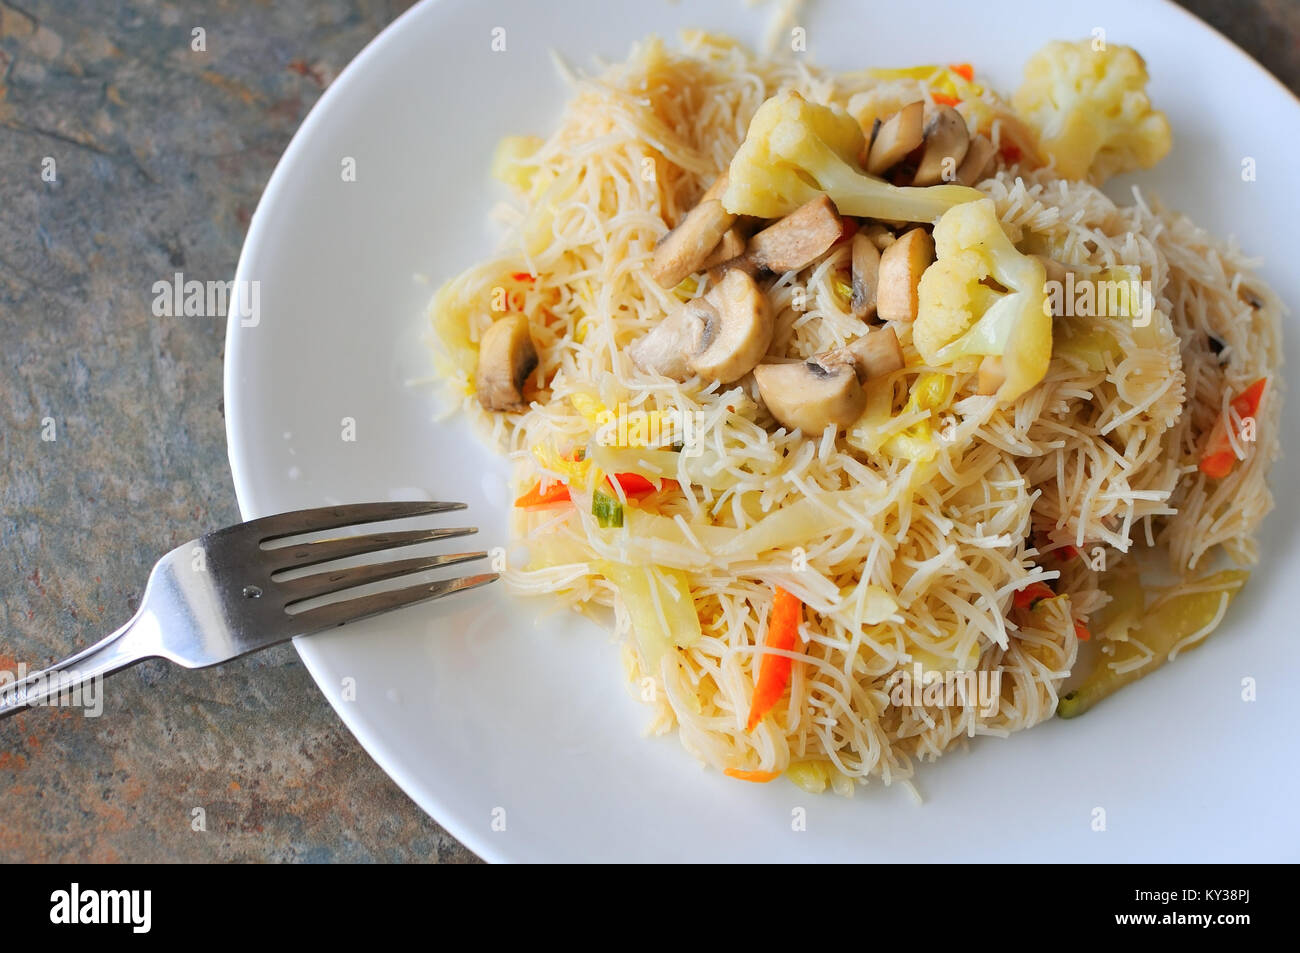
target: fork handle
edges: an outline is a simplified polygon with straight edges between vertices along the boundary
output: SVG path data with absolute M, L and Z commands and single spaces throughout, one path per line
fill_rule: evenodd
M 142 617 L 138 614 L 123 626 L 102 640 L 47 668 L 15 681 L 0 683 L 0 720 L 31 707 L 60 704 L 61 695 L 72 705 L 92 697 L 102 710 L 102 678 L 149 657 L 136 648 L 130 634 Z

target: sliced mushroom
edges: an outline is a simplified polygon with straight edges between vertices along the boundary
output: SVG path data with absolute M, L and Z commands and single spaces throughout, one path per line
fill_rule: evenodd
M 488 328 L 481 339 L 475 381 L 477 398 L 485 409 L 495 411 L 521 411 L 527 408 L 522 392 L 524 381 L 538 365 L 538 355 L 529 331 L 528 321 L 524 315 L 516 313 L 501 317 Z
M 866 321 L 873 317 L 876 311 L 876 289 L 879 276 L 880 252 L 869 235 L 859 231 L 854 237 L 852 243 L 852 274 L 850 306 L 854 315 L 860 319 Z
M 691 369 L 705 379 L 727 384 L 747 374 L 765 355 L 772 340 L 774 324 L 768 301 L 751 276 L 742 270 L 734 269 L 727 272 L 721 283 L 704 296 L 711 301 L 717 313 L 716 332 L 709 337 L 704 349 L 690 360 Z
M 920 227 L 914 227 L 902 235 L 882 253 L 879 271 L 879 283 L 877 291 L 877 314 L 881 321 L 914 321 L 918 312 L 918 291 L 922 273 L 934 260 L 935 247 L 931 235 Z
M 987 355 L 981 361 L 978 369 L 977 382 L 977 392 L 981 395 L 993 395 L 1000 389 L 1005 380 L 1005 370 L 1002 357 L 995 355 Z
M 873 136 L 866 163 L 866 170 L 873 175 L 880 175 L 901 161 L 922 143 L 924 136 L 924 103 L 918 100 L 905 106 L 883 123 Z
M 966 154 L 956 171 L 956 180 L 960 185 L 972 186 L 990 176 L 996 149 L 991 141 L 982 134 L 976 134 L 970 141 Z
M 671 312 L 652 330 L 629 346 L 628 353 L 635 364 L 643 370 L 660 374 L 673 380 L 684 381 L 692 375 L 691 358 L 708 347 L 719 324 L 719 314 L 707 296 L 686 302 Z
M 754 375 L 761 396 L 768 409 L 780 424 L 790 430 L 800 429 L 805 435 L 820 435 L 829 423 L 843 429 L 857 420 L 865 408 L 866 395 L 851 363 L 824 364 L 817 360 L 805 362 L 782 364 L 763 364 L 754 368 Z
M 953 180 L 968 150 L 970 138 L 965 120 L 952 106 L 941 105 L 927 111 L 924 132 L 925 147 L 912 182 L 916 186 L 927 186 Z
M 753 236 L 748 243 L 747 257 L 763 268 L 778 274 L 803 268 L 826 252 L 842 233 L 842 222 L 832 202 L 825 195 L 821 195 Z
M 689 275 L 699 271 L 737 218 L 723 207 L 721 200 L 727 186 L 728 175 L 725 171 L 706 192 L 700 201 L 675 228 L 664 236 L 656 247 L 650 269 L 651 275 L 664 288 L 673 288 Z
M 746 237 L 740 228 L 733 225 L 724 234 L 718 244 L 701 265 L 699 270 L 707 270 L 721 265 L 743 254 L 746 247 Z
M 813 359 L 826 366 L 837 364 L 848 364 L 853 367 L 860 382 L 864 384 L 871 379 L 888 375 L 904 366 L 904 356 L 893 328 L 879 328 L 854 340 L 849 344 L 823 353 Z
M 729 383 L 745 375 L 761 360 L 771 343 L 773 322 L 768 302 L 750 275 L 740 268 L 727 271 L 719 285 L 700 298 L 687 302 L 668 315 L 657 327 L 629 347 L 629 355 L 640 368 L 680 381 L 696 374 L 707 380 Z
M 873 378 L 884 376 L 904 367 L 904 356 L 896 334 L 893 328 L 878 328 L 852 342 L 845 349 L 853 356 L 855 367 L 860 380 L 864 382 Z

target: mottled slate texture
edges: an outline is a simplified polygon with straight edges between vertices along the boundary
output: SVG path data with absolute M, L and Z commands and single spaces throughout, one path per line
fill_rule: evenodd
M 404 6 L 400 3 L 293 0 L 262 3 L 67 2 L 0 3 L 0 606 L 0 668 L 42 662 L 120 625 L 135 607 L 149 565 L 165 549 L 238 517 L 226 459 L 221 400 L 223 321 L 209 318 L 154 318 L 152 283 L 181 269 L 189 278 L 230 278 L 249 218 L 274 163 L 328 80 Z M 188 673 L 154 662 L 113 678 L 110 704 L 98 720 L 56 710 L 32 711 L 0 724 L 0 860 L 474 860 L 470 854 L 411 803 L 365 754 L 330 709 L 289 647 L 210 671 Z M 190 829 L 194 807 L 205 809 L 207 832 Z M 191 49 L 193 27 L 205 29 L 206 53 Z M 55 182 L 41 179 L 44 157 L 54 159 Z M 54 419 L 54 441 L 40 439 L 46 417 Z
M 137 604 L 146 568 L 163 549 L 238 517 L 225 456 L 221 398 L 222 321 L 151 316 L 152 283 L 176 270 L 200 279 L 227 279 L 232 273 L 249 216 L 279 154 L 323 87 L 359 49 L 406 5 L 399 0 L 277 0 L 273 3 L 38 0 L 0 4 L 0 609 L 0 670 L 60 655 L 123 622 Z M 39 710 L 0 724 L 0 860 L 200 861 L 205 860 L 473 860 L 473 856 L 414 806 L 366 756 L 328 707 L 289 648 L 193 674 L 150 663 L 113 679 L 111 703 L 101 718 Z M 1291 0 L 1183 1 L 1247 49 L 1295 90 L 1300 88 L 1300 5 Z M 190 829 L 195 807 L 204 808 L 207 831 Z M 206 53 L 192 49 L 194 28 L 203 28 Z M 47 157 L 54 162 L 55 181 L 42 180 Z

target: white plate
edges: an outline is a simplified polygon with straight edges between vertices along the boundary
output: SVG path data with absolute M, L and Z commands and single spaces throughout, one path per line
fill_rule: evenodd
M 1285 417 L 1290 456 L 1274 473 L 1281 504 L 1264 531 L 1264 564 L 1219 631 L 1206 646 L 1072 722 L 1052 722 L 1005 740 L 985 739 L 918 772 L 921 808 L 902 790 L 873 786 L 852 799 L 808 796 L 787 782 L 751 786 L 702 769 L 672 738 L 642 739 L 647 710 L 626 692 L 617 650 L 608 635 L 570 615 L 547 615 L 547 605 L 514 601 L 499 586 L 298 642 L 299 652 L 322 690 L 363 745 L 412 798 L 475 852 L 490 860 L 981 860 L 1296 859 L 1300 854 L 1300 814 L 1293 809 L 1300 696 L 1288 678 L 1300 669 L 1294 592 L 1284 580 L 1300 567 L 1290 489 L 1299 484 L 1296 417 Z M 504 540 L 505 468 L 458 423 L 434 424 L 432 395 L 405 382 L 429 375 L 424 308 L 435 285 L 488 252 L 496 239 L 486 214 L 498 194 L 486 171 L 493 146 L 502 134 L 550 131 L 566 94 L 548 59 L 553 48 L 577 65 L 624 57 L 633 39 L 693 26 L 732 31 L 757 46 L 769 15 L 737 0 L 510 3 L 445 0 L 416 7 L 383 32 L 333 83 L 292 141 L 258 205 L 239 265 L 238 279 L 261 281 L 261 322 L 254 328 L 230 321 L 226 352 L 226 415 L 234 483 L 245 518 L 306 506 L 417 495 L 467 501 L 487 547 Z M 1268 260 L 1264 273 L 1287 301 L 1300 303 L 1300 244 L 1293 216 L 1300 207 L 1300 105 L 1262 69 L 1210 29 L 1170 4 L 1119 0 L 1062 5 L 1029 0 L 980 5 L 931 2 L 923 29 L 889 3 L 817 0 L 805 18 L 811 60 L 833 69 L 971 60 L 1003 90 L 1014 89 L 1025 58 L 1048 39 L 1082 37 L 1103 26 L 1110 41 L 1136 45 L 1150 64 L 1153 100 L 1171 116 L 1177 146 L 1159 169 L 1114 185 L 1117 196 L 1134 180 Z M 1258 701 L 1242 701 L 1242 678 L 1257 679 Z M 506 52 L 490 50 L 494 27 L 506 29 Z M 1257 182 L 1242 181 L 1243 157 L 1256 160 Z M 1294 326 L 1286 337 L 1290 368 L 1298 367 Z M 807 831 L 791 830 L 796 807 L 807 809 Z M 345 156 L 356 161 L 356 182 L 342 181 Z M 356 420 L 356 441 L 341 439 L 345 416 Z M 1106 832 L 1092 830 L 1096 808 L 1105 809 Z

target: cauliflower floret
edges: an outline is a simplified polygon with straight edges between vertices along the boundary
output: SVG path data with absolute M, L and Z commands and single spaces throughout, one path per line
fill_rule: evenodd
M 996 395 L 1000 403 L 1011 403 L 1043 379 L 1050 361 L 1052 345 L 1051 313 L 1045 290 L 1045 267 L 1036 259 L 1018 252 L 1001 227 L 992 199 L 957 206 L 943 215 L 933 230 L 938 259 L 922 274 L 919 291 L 919 313 L 913 327 L 913 343 L 926 364 L 937 367 L 953 364 L 974 365 L 976 356 L 1001 356 L 1005 378 Z M 984 283 L 988 278 L 999 284 L 1003 291 Z
M 1137 52 L 1128 46 L 1110 45 L 1095 51 L 1090 39 L 1074 43 L 1058 41 L 1047 44 L 1026 62 L 1024 81 L 1013 97 L 1014 108 L 1038 133 L 1041 149 L 1054 159 L 1058 172 L 1067 179 L 1089 179 L 1099 184 L 1111 176 L 1139 168 L 1150 168 L 1169 152 L 1173 140 L 1166 115 L 1153 109 L 1144 89 L 1148 79 L 1145 63 Z
M 840 214 L 899 221 L 930 222 L 955 205 L 979 199 L 983 193 L 956 184 L 927 187 L 897 187 L 865 173 L 856 163 L 866 143 L 858 122 L 840 108 L 809 103 L 797 92 L 789 89 L 765 101 L 755 113 L 745 139 L 731 162 L 723 204 L 729 213 L 779 219 L 824 193 L 833 201 Z

